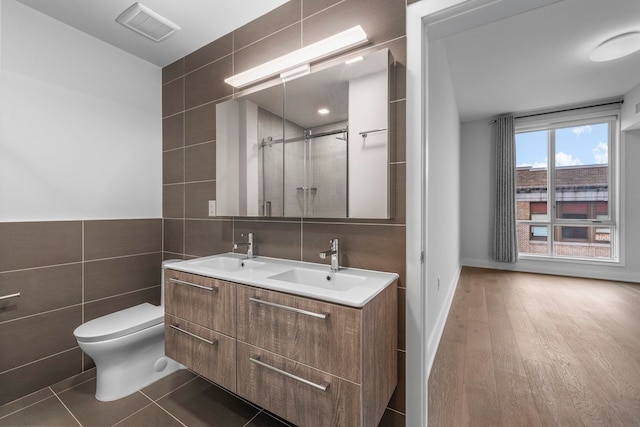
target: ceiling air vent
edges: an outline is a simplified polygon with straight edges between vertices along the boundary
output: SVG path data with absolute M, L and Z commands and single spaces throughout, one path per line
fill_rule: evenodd
M 135 3 L 116 18 L 116 21 L 138 33 L 157 42 L 162 41 L 181 28 L 179 26 L 145 6 L 139 3 Z

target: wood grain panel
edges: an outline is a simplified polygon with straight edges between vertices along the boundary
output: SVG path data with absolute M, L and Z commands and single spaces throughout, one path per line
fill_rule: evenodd
M 362 308 L 362 378 L 363 408 L 363 425 L 378 425 L 397 384 L 397 280 Z
M 168 356 L 183 364 L 193 371 L 231 391 L 236 392 L 236 340 L 208 329 L 169 315 L 165 319 L 165 351 Z M 171 325 L 178 327 L 187 333 L 174 329 Z M 201 339 L 213 342 L 213 344 L 207 343 Z
M 225 334 L 234 337 L 236 330 L 235 308 L 236 294 L 236 284 L 206 277 L 170 270 L 166 270 L 165 277 L 165 309 L 166 313 Z M 175 283 L 170 280 L 174 279 L 208 288 L 204 289 L 179 283 Z
M 360 401 L 361 391 L 358 385 L 330 375 L 238 341 L 238 394 L 280 416 L 298 425 L 313 427 L 331 427 L 363 425 L 361 421 Z M 249 359 L 258 357 L 261 362 L 318 384 L 329 384 L 325 392 L 254 363 Z
M 246 286 L 238 285 L 237 290 L 238 294 L 237 317 L 238 315 L 237 336 L 240 340 L 354 382 L 361 383 L 361 365 L 360 360 L 362 348 L 361 327 L 361 310 Z M 317 313 L 328 313 L 327 319 L 320 319 L 265 305 L 250 301 L 249 298 L 258 298 L 264 301 Z

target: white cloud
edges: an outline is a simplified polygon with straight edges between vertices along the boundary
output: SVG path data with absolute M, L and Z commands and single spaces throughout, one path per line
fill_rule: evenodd
M 590 133 L 592 129 L 590 125 L 585 125 L 587 126 L 581 126 L 572 128 L 572 132 L 578 136 L 580 136 L 583 132 Z
M 608 146 L 607 144 L 603 142 L 599 142 L 597 146 L 596 147 L 592 149 L 594 156 L 596 164 L 604 164 L 608 163 Z
M 581 160 L 577 158 L 573 158 L 572 154 L 568 154 L 563 152 L 560 152 L 556 153 L 556 167 L 569 166 L 581 165 L 583 164 Z
M 545 157 L 544 161 L 536 161 L 532 163 L 528 163 L 518 164 L 515 166 L 520 167 L 528 167 L 534 169 L 547 169 L 548 164 L 547 157 Z
M 546 169 L 547 167 L 547 163 L 546 158 L 544 162 L 534 162 L 532 166 L 532 168 Z

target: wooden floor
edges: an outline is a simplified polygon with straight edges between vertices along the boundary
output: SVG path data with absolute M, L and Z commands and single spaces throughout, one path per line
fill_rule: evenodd
M 464 267 L 429 380 L 429 427 L 450 426 L 640 426 L 640 285 L 612 282 L 471 268 Z

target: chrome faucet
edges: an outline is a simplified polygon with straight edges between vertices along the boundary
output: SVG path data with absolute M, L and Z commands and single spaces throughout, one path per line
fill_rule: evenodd
M 331 247 L 329 250 L 321 252 L 319 255 L 321 259 L 326 259 L 327 255 L 331 255 L 331 264 L 330 271 L 335 272 L 340 269 L 339 265 L 339 261 L 338 240 L 337 238 L 330 240 Z
M 253 247 L 253 232 L 252 234 L 251 232 L 247 234 L 247 241 L 245 242 L 235 242 L 233 245 L 233 250 L 237 249 L 242 246 L 246 246 L 247 248 L 247 258 L 254 258 Z M 241 238 L 245 236 L 245 234 L 241 234 Z

